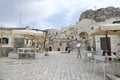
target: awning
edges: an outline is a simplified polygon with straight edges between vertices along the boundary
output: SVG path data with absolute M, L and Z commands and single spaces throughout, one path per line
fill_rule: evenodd
M 102 25 L 99 27 L 100 28 L 96 30 L 96 31 L 91 34 L 91 35 L 95 36 L 96 35 L 120 35 L 120 24 L 105 24 L 107 25 Z
M 38 31 L 30 30 L 12 30 L 12 33 L 18 35 L 24 36 L 25 39 L 33 39 L 31 40 L 41 39 L 42 37 L 42 40 L 44 36 L 42 32 Z

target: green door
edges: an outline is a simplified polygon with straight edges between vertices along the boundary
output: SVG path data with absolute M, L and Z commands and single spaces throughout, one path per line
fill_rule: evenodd
M 101 37 L 100 40 L 100 45 L 102 50 L 107 50 L 107 46 L 106 39 L 105 37 Z M 108 37 L 108 42 L 110 50 L 111 50 L 110 37 Z

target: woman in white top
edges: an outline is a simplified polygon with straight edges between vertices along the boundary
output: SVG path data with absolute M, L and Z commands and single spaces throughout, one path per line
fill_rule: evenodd
M 78 59 L 79 55 L 81 59 L 80 47 L 81 47 L 81 43 L 77 43 L 77 45 L 76 46 L 78 51 L 77 58 Z

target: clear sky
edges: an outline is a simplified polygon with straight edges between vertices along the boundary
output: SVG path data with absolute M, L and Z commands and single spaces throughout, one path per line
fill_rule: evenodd
M 61 27 L 65 27 L 70 25 L 74 25 L 77 21 L 78 22 L 80 15 L 82 12 L 88 9 L 95 9 L 95 5 L 97 10 L 98 9 L 103 7 L 103 8 L 111 6 L 118 7 L 120 7 L 120 0 L 0 0 L 0 27 L 21 27 L 30 26 L 31 28 L 42 29 L 50 29 L 52 28 L 57 29 L 61 29 Z

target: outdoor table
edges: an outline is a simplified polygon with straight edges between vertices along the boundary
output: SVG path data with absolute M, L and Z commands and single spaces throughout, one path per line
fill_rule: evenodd
M 112 61 L 113 63 L 115 58 L 116 60 L 116 56 L 115 55 L 111 55 L 111 56 L 106 55 L 107 61 L 109 64 L 109 60 L 111 57 Z

